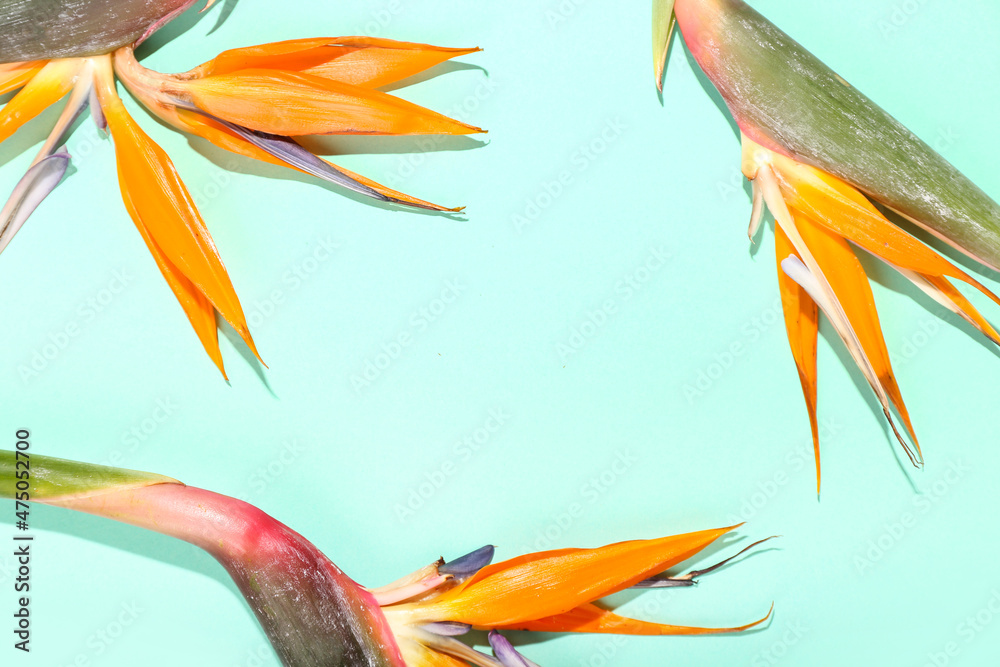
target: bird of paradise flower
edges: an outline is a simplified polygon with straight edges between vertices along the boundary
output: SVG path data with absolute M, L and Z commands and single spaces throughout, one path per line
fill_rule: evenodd
M 20 90 L 0 111 L 0 142 L 68 94 L 67 104 L 46 141 L 0 214 L 0 253 L 47 194 L 59 184 L 71 159 L 63 144 L 75 120 L 89 106 L 99 128 L 109 129 L 116 148 L 119 182 L 123 203 L 210 358 L 226 377 L 219 344 L 216 314 L 230 324 L 259 359 L 241 304 L 208 229 L 169 157 L 131 118 L 117 93 L 116 78 L 157 117 L 182 131 L 197 135 L 228 151 L 276 165 L 289 167 L 383 202 L 436 211 L 457 211 L 400 193 L 319 157 L 295 140 L 306 135 L 353 134 L 389 135 L 470 134 L 481 130 L 378 90 L 478 48 L 449 48 L 377 38 L 355 37 L 301 39 L 230 50 L 184 74 L 163 74 L 142 67 L 135 57 L 134 48 L 161 26 L 194 4 L 195 0 L 117 0 L 114 14 L 96 0 L 51 0 L 64 11 L 40 17 L 41 3 L 20 3 L 0 9 L 6 13 L 0 32 L 0 94 Z
M 691 559 L 739 526 L 733 526 L 653 539 L 627 541 L 592 549 L 562 549 L 529 554 L 493 564 L 494 547 L 487 546 L 448 562 L 441 559 L 381 588 L 364 588 L 353 581 L 308 540 L 254 506 L 237 499 L 185 485 L 170 477 L 33 455 L 28 459 L 23 451 L 0 451 L 0 497 L 22 499 L 94 514 L 183 539 L 207 551 L 226 568 L 252 608 L 284 665 L 291 667 L 459 667 L 470 664 L 480 667 L 528 667 L 535 664 L 518 653 L 500 631 L 572 632 L 635 635 L 698 635 L 741 631 L 764 623 L 770 616 L 737 627 L 717 628 L 679 626 L 626 618 L 593 602 L 628 588 L 694 587 L 697 579 L 716 570 L 765 541 L 761 540 L 709 567 L 677 575 L 665 572 Z M 495 659 L 456 638 L 474 630 L 487 630 Z
M 993 270 L 1000 270 L 1000 206 L 930 147 L 787 35 L 741 0 L 653 0 L 653 48 L 656 82 L 660 92 L 673 28 L 678 25 L 691 54 L 721 94 L 741 130 L 743 174 L 752 182 L 753 204 L 749 233 L 752 240 L 761 222 L 765 205 L 774 217 L 779 283 L 788 338 L 800 379 L 811 424 L 819 491 L 820 473 L 816 359 L 819 310 L 826 315 L 875 394 L 896 437 L 913 464 L 922 466 L 922 452 L 892 369 L 866 273 L 858 259 L 858 248 L 880 258 L 936 301 L 1000 345 L 1000 335 L 951 281 L 966 282 L 1000 305 L 1000 299 L 985 286 L 906 231 L 889 221 L 872 202 L 896 213 Z M 895 424 L 893 410 L 899 415 L 913 444 L 913 449 Z

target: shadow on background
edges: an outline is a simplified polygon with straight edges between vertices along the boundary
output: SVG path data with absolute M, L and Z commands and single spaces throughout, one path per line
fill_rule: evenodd
M 155 53 L 168 43 L 187 32 L 212 13 L 211 12 L 201 13 L 205 3 L 197 3 L 181 15 L 168 23 L 148 38 L 139 48 L 136 55 L 140 60 L 144 57 Z M 226 0 L 222 6 L 215 24 L 206 34 L 211 34 L 220 28 L 233 12 L 239 0 Z

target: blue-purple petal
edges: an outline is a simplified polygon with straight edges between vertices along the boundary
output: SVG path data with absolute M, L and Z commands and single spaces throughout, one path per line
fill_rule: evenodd
M 61 181 L 69 166 L 70 154 L 63 148 L 55 153 L 43 159 L 29 169 L 17 185 L 0 213 L 0 253 L 4 250 L 13 237 L 36 208 L 55 188 Z
M 518 653 L 511 643 L 496 630 L 491 630 L 488 636 L 490 644 L 496 657 L 504 667 L 539 667 L 519 653 Z
M 97 128 L 103 132 L 107 132 L 107 121 L 96 93 L 96 88 L 92 86 L 89 95 L 89 106 L 92 119 Z
M 438 210 L 432 206 L 427 206 L 403 200 L 386 195 L 358 181 L 340 170 L 334 165 L 322 159 L 290 138 L 253 130 L 224 120 L 187 105 L 182 106 L 195 111 L 221 124 L 250 143 L 289 165 L 330 183 L 336 184 L 355 192 L 384 202 L 432 210 Z
M 646 579 L 631 587 L 637 589 L 665 588 L 688 587 L 695 585 L 696 582 L 692 579 L 681 579 L 659 576 Z
M 714 571 L 721 568 L 735 559 L 761 544 L 779 536 L 771 536 L 757 541 L 744 548 L 737 553 L 709 567 L 699 570 L 692 571 L 689 576 L 696 578 Z
M 451 637 L 464 635 L 471 630 L 471 625 L 457 622 L 444 621 L 442 622 L 433 622 L 422 625 L 421 628 L 436 635 Z
M 778 536 L 772 536 L 754 542 L 737 553 L 707 568 L 692 571 L 682 578 L 672 578 L 666 575 L 659 575 L 643 580 L 631 588 L 643 589 L 654 588 L 686 587 L 695 585 L 697 578 L 721 568 L 747 552 L 763 543 L 773 539 Z
M 448 562 L 438 567 L 438 573 L 453 575 L 456 579 L 461 579 L 470 577 L 492 562 L 495 552 L 495 547 L 491 545 L 487 545 L 463 556 Z

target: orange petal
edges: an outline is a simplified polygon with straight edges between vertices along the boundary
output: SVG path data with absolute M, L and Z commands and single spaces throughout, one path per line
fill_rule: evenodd
M 275 69 L 291 71 L 299 71 L 323 64 L 327 61 L 347 54 L 351 48 L 333 46 L 335 38 L 320 37 L 282 41 L 227 50 L 192 71 L 195 76 L 208 76 L 232 73 L 244 69 Z
M 821 477 L 818 422 L 817 417 L 817 349 L 818 327 L 818 306 L 803 288 L 785 274 L 780 263 L 790 255 L 797 255 L 781 225 L 775 225 L 776 243 L 776 254 L 778 265 L 778 278 L 789 344 L 797 367 L 810 421 L 814 447 L 817 479 L 817 493 L 819 489 Z
M 226 374 L 218 341 L 218 332 L 214 308 L 193 283 L 185 277 L 163 253 L 150 235 L 133 203 L 126 184 L 122 182 L 121 190 L 124 203 L 162 274 L 181 305 L 204 348 L 225 379 L 229 379 Z
M 226 74 L 245 69 L 272 69 L 302 72 L 355 85 L 373 88 L 380 87 L 421 72 L 454 57 L 476 52 L 479 48 L 446 48 L 423 44 L 368 37 L 341 37 L 292 40 L 226 51 L 196 70 L 202 76 Z
M 363 37 L 338 38 L 337 44 L 356 48 L 343 56 L 306 70 L 307 73 L 360 86 L 376 88 L 387 85 L 414 75 L 455 57 L 477 52 L 480 48 L 449 48 L 383 39 Z
M 395 190 L 371 180 L 364 176 L 351 171 L 339 165 L 335 165 L 337 169 L 345 174 L 349 177 L 378 192 L 383 195 L 399 201 L 403 203 L 422 208 L 439 211 L 456 212 L 460 212 L 464 210 L 465 206 L 455 207 L 447 207 L 431 203 Z
M 950 301 L 951 305 L 945 302 L 946 307 L 960 315 L 996 343 L 1000 345 L 1000 335 L 994 328 L 978 311 L 947 279 L 941 277 L 924 275 L 920 278 L 926 281 L 933 289 L 937 290 L 946 301 Z
M 799 210 L 835 233 L 846 238 L 885 261 L 898 267 L 933 276 L 948 276 L 965 282 L 975 287 L 1000 305 L 1000 299 L 983 285 L 916 238 L 890 222 L 865 196 L 852 186 L 831 175 L 809 166 L 800 164 L 776 153 L 775 163 L 777 174 L 782 184 L 782 192 L 789 206 Z
M 46 63 L 46 61 L 29 61 L 31 62 L 13 63 L 0 65 L 0 95 L 8 93 L 23 86 L 40 71 Z
M 599 633 L 648 636 L 659 635 L 698 635 L 737 632 L 745 630 L 765 622 L 771 616 L 771 611 L 762 619 L 740 626 L 724 628 L 709 628 L 671 625 L 643 621 L 621 616 L 592 604 L 585 604 L 563 614 L 540 619 L 495 627 L 499 630 L 554 632 Z
M 166 153 L 147 136 L 130 117 L 116 93 L 109 63 L 103 63 L 99 73 L 98 92 L 115 144 L 120 184 L 136 225 L 145 230 L 166 259 L 196 288 L 233 327 L 259 359 L 237 296 L 213 241 L 187 190 Z
M 7 139 L 19 128 L 66 95 L 75 83 L 75 77 L 83 62 L 73 59 L 51 61 L 32 77 L 25 87 L 0 110 L 0 141 Z
M 862 266 L 846 241 L 809 217 L 795 210 L 795 223 L 804 241 L 815 258 L 841 305 L 875 373 L 876 377 L 900 415 L 919 453 L 920 447 L 892 370 L 868 278 Z M 896 435 L 902 446 L 909 451 L 903 437 L 897 431 Z M 892 420 L 887 408 L 886 413 L 891 425 Z
M 715 540 L 734 529 L 728 527 L 657 539 L 622 542 L 596 549 L 573 549 L 538 553 L 488 566 L 461 586 L 419 606 L 415 613 L 428 619 L 464 622 L 479 627 L 493 627 L 519 624 L 530 620 L 563 614 L 577 607 L 622 590 L 694 556 Z
M 182 84 L 196 106 L 209 114 L 254 130 L 285 136 L 297 136 L 315 134 L 471 134 L 481 130 L 385 93 L 302 73 L 257 69 L 187 81 Z

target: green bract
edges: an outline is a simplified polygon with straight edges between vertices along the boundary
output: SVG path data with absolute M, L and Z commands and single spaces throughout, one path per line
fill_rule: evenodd
M 0 0 L 0 63 L 5 63 L 103 54 L 132 43 L 141 38 L 153 26 L 194 4 L 196 0 Z

